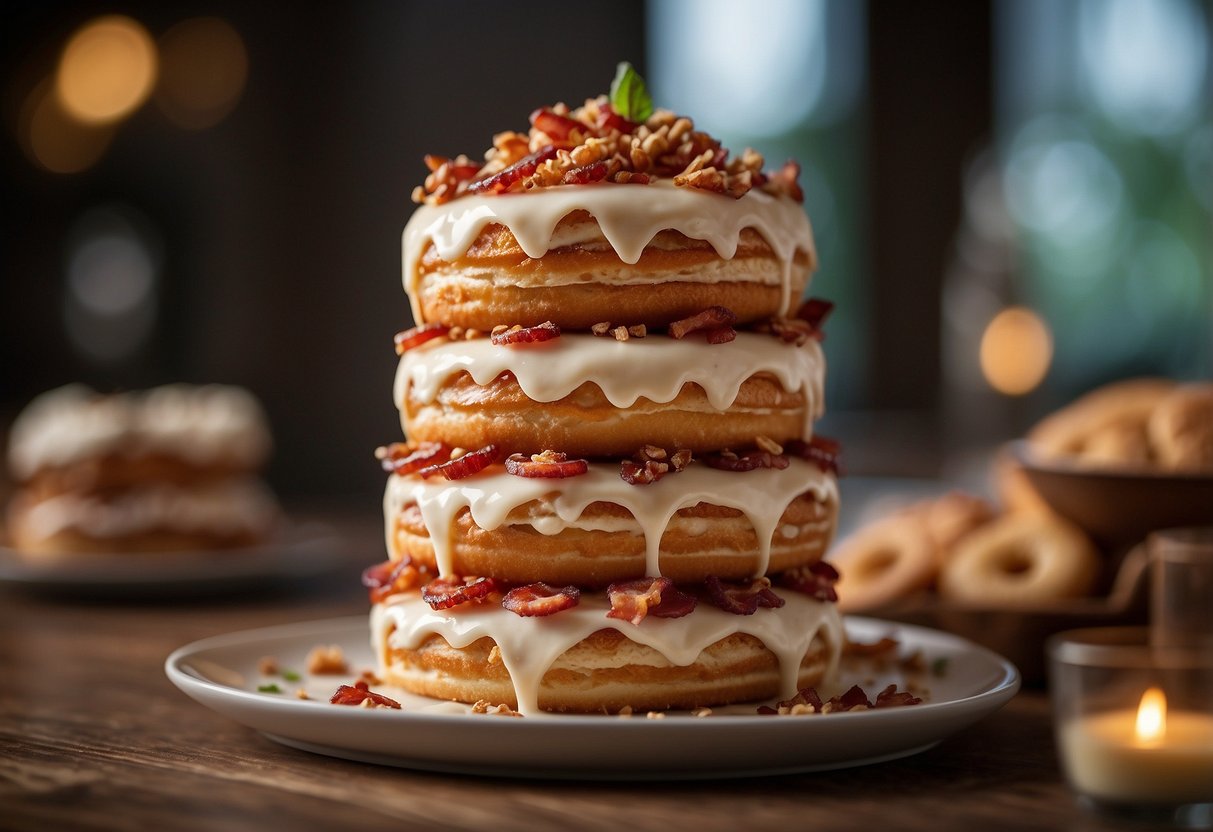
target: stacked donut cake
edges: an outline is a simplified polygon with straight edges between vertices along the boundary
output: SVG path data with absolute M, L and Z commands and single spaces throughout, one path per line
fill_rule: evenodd
M 572 111 L 562 105 L 534 112 L 530 134 L 499 133 L 483 164 L 427 157 L 431 171 L 403 237 L 404 280 L 417 326 L 396 336 L 401 358 L 393 392 L 407 440 L 379 449 L 390 476 L 384 502 L 388 560 L 363 574 L 374 602 L 370 625 L 381 678 L 418 694 L 471 703 L 503 704 L 523 712 L 691 708 L 786 695 L 834 674 L 843 637 L 831 587 L 837 575 L 820 560 L 832 536 L 838 507 L 833 443 L 811 434 L 823 406 L 820 328 L 828 303 L 798 303 L 816 261 L 811 230 L 801 205 L 795 164 L 764 174 L 761 157 L 749 151 L 736 160 L 689 121 L 660 110 L 631 122 L 600 97 Z
M 147 391 L 103 396 L 81 385 L 70 385 L 38 396 L 14 422 L 9 445 L 10 469 L 20 486 L 8 508 L 8 529 L 14 548 L 27 557 L 42 560 L 88 553 L 158 552 L 241 547 L 261 542 L 272 532 L 280 516 L 276 501 L 256 475 L 270 448 L 270 435 L 260 404 L 245 390 L 224 386 L 170 385 Z

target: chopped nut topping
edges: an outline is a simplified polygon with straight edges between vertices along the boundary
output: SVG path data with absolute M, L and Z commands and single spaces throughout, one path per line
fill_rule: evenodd
M 700 707 L 695 709 L 691 712 L 693 716 L 700 718 L 710 716 L 712 712 L 711 708 L 705 707 Z
M 755 439 L 755 444 L 762 450 L 774 455 L 779 455 L 783 453 L 783 447 L 773 440 L 768 437 L 759 434 Z
M 628 327 L 628 333 L 635 338 L 643 338 L 647 336 L 647 328 L 645 324 L 640 324 Z
M 611 329 L 611 323 L 608 321 L 603 321 L 592 325 L 591 332 L 596 336 L 602 337 L 608 335 Z
M 460 458 L 464 456 L 468 453 L 467 449 L 456 447 L 451 450 L 450 455 L 450 459 L 453 460 Z
M 523 715 L 504 704 L 493 705 L 487 700 L 480 699 L 471 707 L 471 712 L 475 714 L 482 714 L 506 716 L 519 717 Z
M 302 700 L 309 700 L 310 698 L 305 689 L 301 687 L 296 689 L 295 694 L 296 698 Z
M 611 330 L 611 333 L 616 340 L 622 342 L 627 341 L 630 336 L 627 327 L 623 326 L 618 326 Z
M 447 338 L 451 341 L 456 341 L 463 340 L 465 330 L 463 327 L 453 326 L 447 331 Z
M 692 460 L 692 451 L 689 449 L 678 449 L 670 458 L 670 463 L 674 471 L 683 471 Z
M 497 335 L 506 332 L 511 328 L 507 325 L 501 324 L 493 327 L 490 334 L 493 335 Z
M 495 644 L 490 651 L 487 661 L 490 666 L 500 665 L 502 662 L 500 647 Z
M 667 453 L 664 449 L 651 445 L 645 445 L 640 452 L 645 458 L 660 461 L 664 461 L 667 457 Z
M 646 714 L 646 718 L 656 720 L 664 719 L 666 716 L 664 712 L 656 711 L 650 711 Z
M 484 336 L 480 330 L 474 328 L 467 328 L 464 333 L 464 340 L 473 340 Z
M 309 673 L 317 675 L 335 675 L 348 673 L 348 666 L 344 656 L 342 648 L 338 645 L 317 645 L 309 653 L 307 659 L 307 668 Z
M 276 675 L 280 672 L 276 657 L 272 656 L 262 656 L 258 663 L 259 674 L 267 676 Z

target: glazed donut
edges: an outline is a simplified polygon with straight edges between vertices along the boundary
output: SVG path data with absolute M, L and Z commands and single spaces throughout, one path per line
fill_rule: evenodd
M 1032 485 L 1020 462 L 1007 447 L 997 453 L 993 462 L 991 474 L 993 490 L 1004 510 L 1013 513 L 1052 513 L 1052 509 Z
M 1213 472 L 1213 383 L 1180 385 L 1161 399 L 1149 419 L 1148 428 L 1149 439 L 1159 463 L 1163 468 L 1174 471 Z
M 778 609 L 761 609 L 749 616 L 730 614 L 701 602 L 693 612 L 681 618 L 641 621 L 639 625 L 606 617 L 607 605 L 601 594 L 583 593 L 577 607 L 560 612 L 560 628 L 547 627 L 543 618 L 524 618 L 490 603 L 467 610 L 434 612 L 413 593 L 397 595 L 372 610 L 372 639 L 384 681 L 425 696 L 471 703 L 483 700 L 533 713 L 539 710 L 570 712 L 615 712 L 627 706 L 637 711 L 721 705 L 781 696 L 781 661 L 796 661 L 796 687 L 817 686 L 836 663 L 842 639 L 840 619 L 832 604 L 824 604 L 789 591 L 780 591 L 786 605 Z M 791 646 L 781 658 L 767 643 Z
M 943 598 L 964 604 L 992 608 L 1037 606 L 1056 600 L 1083 596 L 1091 591 L 1098 576 L 1100 560 L 1093 546 L 1081 532 L 1063 521 L 1042 515 L 1011 515 L 1000 518 L 962 539 L 940 575 L 939 589 Z
M 937 562 L 943 563 L 960 539 L 991 520 L 995 516 L 992 507 L 983 499 L 958 491 L 953 491 L 941 497 L 926 501 L 910 510 L 921 516 L 936 552 Z
M 790 313 L 817 264 L 807 220 L 799 204 L 755 191 L 735 201 L 659 185 L 648 189 L 647 199 L 638 203 L 626 190 L 607 188 L 546 189 L 501 199 L 468 197 L 444 205 L 419 207 L 404 232 L 405 280 L 417 322 L 432 321 L 487 331 L 500 324 L 528 326 L 551 320 L 563 329 L 587 329 L 604 320 L 658 328 L 717 304 L 731 309 L 742 324 Z
M 564 335 L 535 349 L 495 346 L 487 339 L 451 342 L 442 339 L 404 354 L 397 374 L 396 396 L 406 434 L 414 441 L 440 441 L 470 449 L 495 443 L 505 454 L 558 450 L 574 456 L 627 457 L 646 444 L 704 452 L 752 446 L 759 435 L 781 443 L 806 435 L 806 426 L 822 412 L 824 360 L 816 340 L 794 347 L 768 335 L 741 333 L 734 342 L 718 345 L 656 337 L 624 342 L 584 335 Z
M 818 561 L 832 538 L 839 503 L 834 479 L 808 463 L 795 459 L 787 470 L 720 471 L 697 464 L 643 487 L 622 482 L 618 465 L 591 465 L 591 473 L 562 480 L 529 480 L 503 473 L 483 473 L 466 487 L 455 483 L 421 483 L 417 477 L 392 477 L 384 500 L 388 551 L 395 561 L 407 556 L 441 574 L 488 576 L 512 583 L 543 582 L 593 587 L 645 576 L 663 575 L 679 582 L 699 582 L 712 575 L 729 580 L 779 572 Z M 764 501 L 760 506 L 738 508 L 748 497 Z M 756 528 L 766 529 L 767 545 L 761 546 Z M 445 529 L 446 534 L 432 534 L 432 528 Z
M 171 385 L 147 391 L 102 396 L 80 385 L 71 385 L 36 397 L 14 422 L 9 449 L 9 466 L 20 486 L 9 503 L 9 536 L 14 547 L 25 555 L 43 560 L 59 555 L 111 552 L 160 552 L 240 547 L 264 540 L 277 525 L 278 509 L 270 492 L 253 476 L 270 451 L 270 433 L 260 406 L 248 392 L 235 387 Z
M 892 515 L 867 526 L 843 540 L 828 558 L 842 575 L 836 587 L 842 612 L 866 611 L 883 607 L 928 588 L 934 581 L 937 568 L 936 548 L 927 526 L 920 513 L 910 511 Z
M 1033 452 L 1046 460 L 1070 457 L 1093 458 L 1103 464 L 1140 465 L 1143 461 L 1143 443 L 1146 424 L 1157 402 L 1174 388 L 1174 382 L 1157 378 L 1140 378 L 1110 384 L 1093 391 L 1044 419 L 1029 432 L 1028 436 Z

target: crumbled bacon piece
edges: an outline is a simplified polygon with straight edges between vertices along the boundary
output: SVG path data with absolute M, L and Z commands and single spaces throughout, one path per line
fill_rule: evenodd
M 460 163 L 450 159 L 432 154 L 425 154 L 424 163 L 431 172 L 436 172 L 445 165 L 447 172 L 456 182 L 474 178 L 480 169 L 479 165 L 468 163 Z M 460 157 L 461 161 L 467 157 Z
M 538 108 L 531 113 L 530 122 L 535 128 L 557 142 L 566 142 L 575 131 L 586 132 L 586 125 L 569 117 L 557 113 L 548 108 Z
M 797 311 L 795 317 L 807 323 L 815 330 L 820 332 L 825 321 L 834 309 L 835 304 L 830 301 L 818 298 L 810 298 L 803 303 Z
M 527 617 L 538 617 L 547 616 L 575 606 L 579 603 L 580 591 L 574 586 L 555 588 L 543 582 L 537 582 L 513 589 L 504 595 L 502 607 L 520 616 Z
M 607 104 L 600 108 L 596 121 L 597 126 L 601 131 L 618 130 L 622 133 L 627 134 L 633 133 L 640 126 L 635 122 L 631 121 L 616 113 L 611 105 Z
M 703 330 L 718 330 L 724 328 L 731 328 L 736 321 L 736 315 L 730 310 L 721 306 L 712 306 L 694 315 L 674 322 L 669 325 L 668 332 L 669 336 L 676 339 L 681 339 L 692 333 Z
M 821 561 L 812 564 L 795 568 L 781 573 L 777 578 L 779 585 L 807 595 L 817 600 L 825 602 L 836 602 L 838 598 L 835 585 L 839 578 L 837 570 L 829 563 Z
M 606 616 L 629 621 L 637 626 L 648 615 L 665 618 L 677 618 L 687 615 L 695 609 L 698 601 L 695 597 L 676 588 L 671 579 L 664 577 L 648 577 L 625 582 L 610 584 L 607 593 L 611 607 Z
M 775 707 L 761 706 L 757 709 L 759 714 L 767 715 L 795 713 L 821 713 L 823 706 L 822 700 L 814 688 L 809 687 L 799 690 L 794 696 L 787 700 L 782 700 L 776 703 Z
M 565 478 L 588 473 L 588 462 L 583 459 L 567 460 L 567 454 L 546 450 L 541 454 L 527 456 L 523 454 L 513 454 L 504 461 L 507 473 L 517 476 L 529 478 Z
M 737 334 L 735 329 L 729 326 L 706 330 L 706 340 L 708 344 L 721 344 L 730 342 L 735 340 Z
M 738 472 L 744 472 L 762 468 L 786 469 L 790 463 L 787 456 L 780 454 L 774 454 L 764 450 L 753 450 L 739 454 L 726 449 L 718 453 L 705 455 L 702 460 L 709 466 L 717 469 Z
M 605 179 L 609 171 L 608 163 L 601 161 L 573 168 L 565 172 L 561 178 L 561 184 L 570 185 L 590 184 Z
M 467 193 L 489 193 L 498 194 L 506 192 L 523 179 L 534 174 L 540 165 L 556 157 L 557 153 L 557 147 L 549 145 L 519 160 L 492 176 L 473 182 L 467 189 Z
M 874 704 L 874 708 L 880 708 L 906 706 L 921 704 L 922 699 L 915 696 L 909 691 L 896 691 L 896 684 L 891 684 L 879 693 Z
M 868 698 L 865 691 L 858 685 L 854 685 L 839 696 L 833 697 L 826 703 L 827 712 L 848 711 L 860 708 L 869 709 L 873 707 L 873 703 Z
M 431 465 L 416 471 L 423 479 L 440 473 L 448 480 L 458 480 L 474 475 L 497 460 L 499 452 L 497 445 L 489 445 L 485 447 L 439 464 Z
M 667 463 L 650 460 L 640 463 L 630 460 L 623 460 L 621 464 L 621 478 L 630 485 L 645 485 L 650 484 L 662 478 L 670 470 Z
M 495 579 L 488 577 L 480 577 L 465 579 L 447 577 L 435 579 L 422 588 L 422 598 L 433 610 L 440 610 L 466 603 L 484 603 L 490 600 L 494 594 L 500 592 L 500 585 Z
M 408 474 L 430 465 L 437 459 L 448 460 L 452 449 L 443 442 L 423 442 L 412 448 L 405 443 L 395 443 L 377 448 L 374 455 L 381 461 L 383 469 L 391 473 L 402 475 Z
M 541 324 L 525 328 L 518 326 L 502 331 L 494 330 L 490 337 L 491 342 L 495 345 L 506 345 L 532 343 L 547 341 L 559 337 L 561 332 L 558 326 L 549 320 Z
M 803 191 L 798 182 L 800 171 L 800 165 L 793 160 L 789 160 L 783 167 L 776 171 L 767 175 L 768 183 L 773 190 L 785 192 L 792 200 L 803 203 L 804 199 Z
M 709 597 L 716 606 L 725 611 L 740 615 L 750 615 L 755 613 L 759 607 L 776 608 L 783 607 L 786 602 L 772 591 L 770 580 L 764 577 L 756 578 L 745 584 L 726 582 L 715 576 L 709 576 L 705 581 Z
M 377 603 L 393 594 L 419 587 L 426 576 L 426 571 L 414 564 L 409 556 L 405 555 L 400 561 L 386 561 L 369 567 L 362 572 L 361 579 L 362 585 L 368 588 L 370 603 Z
M 815 435 L 807 442 L 800 440 L 793 440 L 785 444 L 785 452 L 798 456 L 816 465 L 823 471 L 841 476 L 842 472 L 840 463 L 841 447 L 839 441 L 820 435 Z
M 439 323 L 426 323 L 398 333 L 394 336 L 395 352 L 400 356 L 406 351 L 434 339 L 447 335 L 451 328 Z
M 401 709 L 400 703 L 388 697 L 370 690 L 368 684 L 364 681 L 358 681 L 353 686 L 341 684 L 330 700 L 331 704 L 368 707 L 364 704 L 368 701 L 372 703 L 371 707 L 383 707 L 395 709 Z

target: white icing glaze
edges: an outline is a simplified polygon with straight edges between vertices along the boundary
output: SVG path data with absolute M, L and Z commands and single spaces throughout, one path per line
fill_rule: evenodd
M 791 263 L 797 250 L 805 251 L 816 262 L 811 226 L 801 204 L 754 189 L 738 199 L 661 182 L 643 186 L 595 185 L 542 188 L 518 194 L 461 197 L 441 205 L 418 206 L 402 235 L 404 285 L 411 301 L 415 323 L 424 322 L 417 297 L 418 261 L 431 241 L 444 261 L 460 258 L 488 224 L 497 223 L 509 229 L 528 258 L 542 258 L 554 245 L 570 245 L 602 236 L 625 263 L 636 264 L 652 238 L 663 229 L 676 230 L 691 238 L 708 241 L 723 259 L 733 259 L 742 229 L 752 228 L 764 238 L 782 263 L 783 310 L 788 314 L 796 299 L 791 297 Z M 556 241 L 553 236 L 559 220 L 578 209 L 588 211 L 597 221 L 597 228 L 586 223 L 585 235 L 564 229 Z M 693 275 L 670 275 L 670 280 L 694 280 Z
M 499 465 L 464 480 L 448 481 L 436 477 L 427 481 L 413 475 L 389 477 L 383 504 L 389 551 L 394 519 L 406 504 L 417 504 L 433 545 L 440 575 L 452 575 L 452 539 L 455 517 L 462 508 L 469 508 L 472 518 L 479 527 L 491 531 L 505 523 L 511 511 L 534 500 L 546 500 L 554 514 L 565 522 L 576 522 L 586 507 L 597 500 L 621 505 L 633 514 L 646 539 L 646 575 L 659 576 L 660 539 L 676 511 L 702 502 L 738 509 L 749 518 L 760 544 L 754 575 L 765 575 L 769 564 L 771 541 L 786 508 L 799 495 L 808 491 L 819 501 L 838 501 L 836 479 L 803 460 L 792 459 L 788 469 L 761 469 L 745 472 L 722 471 L 694 463 L 685 470 L 644 486 L 629 485 L 620 477 L 618 464 L 591 464 L 587 474 L 563 479 L 537 479 L 509 475 Z
M 518 347 L 493 345 L 488 338 L 452 342 L 442 339 L 404 353 L 398 365 L 393 394 L 398 408 L 404 403 L 406 392 L 424 404 L 434 401 L 439 389 L 455 375 L 466 371 L 478 385 L 486 385 L 505 371 L 513 374 L 524 394 L 536 402 L 550 402 L 564 398 L 586 382 L 596 384 L 613 406 L 626 409 L 642 397 L 657 403 L 669 403 L 689 383 L 702 387 L 712 407 L 723 412 L 733 404 L 743 383 L 758 372 L 773 375 L 787 392 L 798 392 L 806 396 L 806 437 L 812 422 L 823 414 L 825 360 L 818 341 L 810 340 L 798 347 L 766 334 L 740 333 L 733 342 L 709 346 L 696 337 L 680 340 L 660 336 L 624 341 L 582 334 L 564 334 L 550 341 Z
M 108 454 L 138 455 L 149 452 L 166 453 L 196 464 L 220 460 L 251 468 L 263 461 L 271 442 L 263 411 L 251 394 L 240 388 L 216 385 L 199 386 L 170 385 L 143 392 L 101 396 L 83 385 L 69 385 L 43 394 L 32 401 L 14 422 L 10 436 L 9 465 L 15 477 L 25 481 L 42 468 L 66 465 L 90 457 Z
M 469 605 L 450 610 L 434 611 L 415 594 L 397 596 L 373 607 L 371 615 L 372 643 L 377 656 L 383 657 L 389 625 L 396 627 L 389 644 L 400 649 L 416 649 L 429 635 L 440 635 L 454 648 L 463 648 L 484 637 L 492 638 L 500 650 L 501 658 L 512 679 L 521 713 L 538 714 L 539 686 L 544 675 L 565 651 L 600 629 L 614 629 L 633 642 L 653 648 L 675 666 L 686 666 L 695 662 L 703 650 L 718 641 L 740 632 L 756 637 L 777 657 L 780 669 L 780 697 L 785 698 L 795 694 L 801 661 L 819 632 L 829 640 L 828 678 L 835 674 L 842 640 L 842 624 L 835 605 L 822 603 L 791 591 L 782 591 L 786 604 L 780 609 L 761 609 L 749 616 L 730 614 L 703 602 L 689 615 L 674 619 L 647 618 L 638 625 L 605 616 L 609 606 L 603 593 L 583 593 L 577 607 L 544 618 L 527 618 L 516 615 L 495 604 Z
M 160 530 L 209 533 L 258 532 L 269 530 L 278 514 L 276 501 L 266 488 L 255 480 L 239 480 L 188 488 L 157 486 L 125 491 L 109 499 L 71 493 L 64 493 L 36 503 L 20 518 L 23 530 L 29 537 L 44 539 L 68 529 L 74 529 L 94 538 L 107 538 Z

